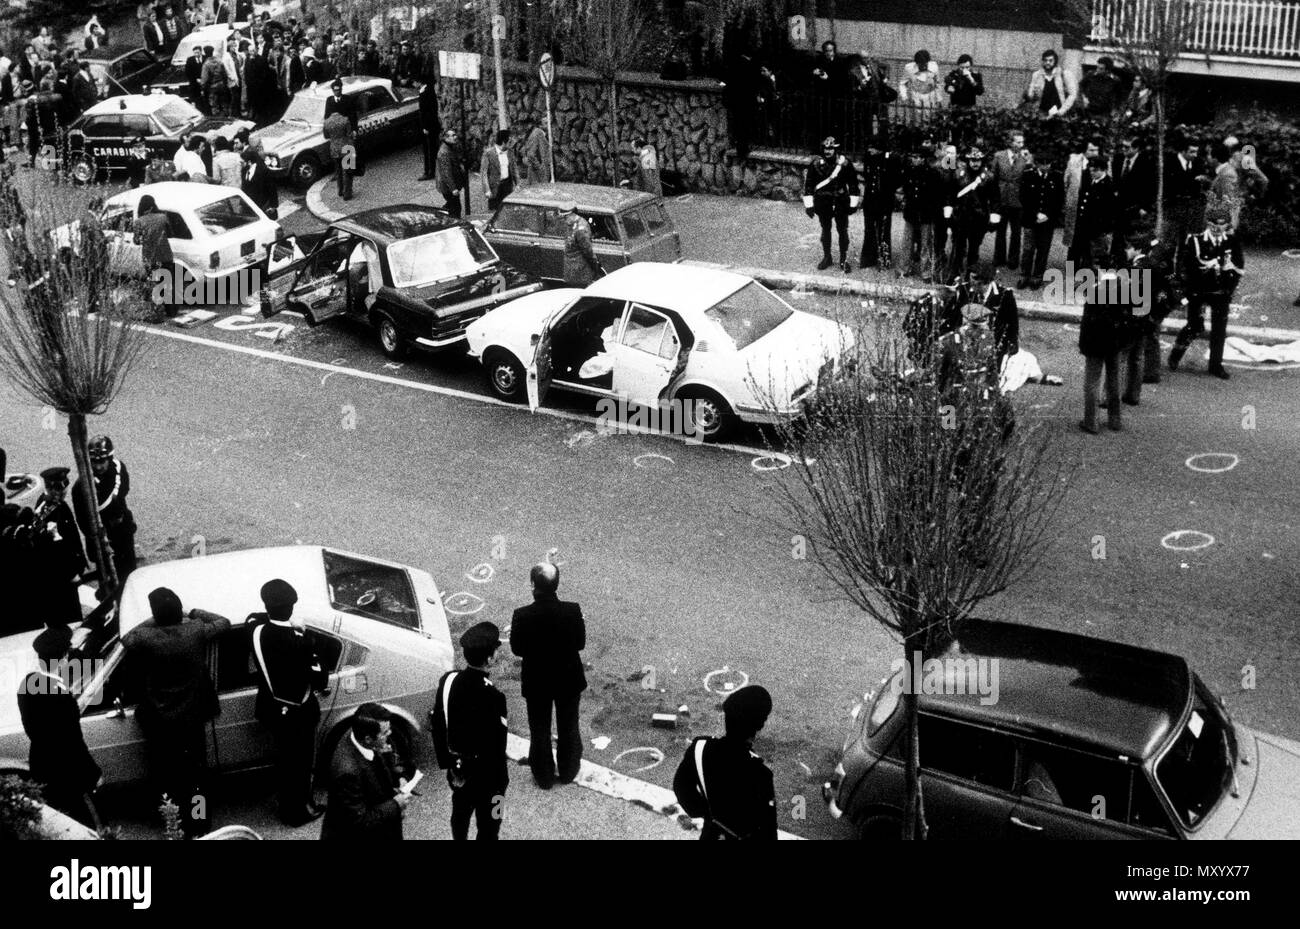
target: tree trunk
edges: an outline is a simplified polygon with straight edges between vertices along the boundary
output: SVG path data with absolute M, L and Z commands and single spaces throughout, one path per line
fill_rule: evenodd
M 920 649 L 913 649 L 911 642 L 905 642 L 905 663 L 902 671 L 906 675 L 904 690 L 901 696 L 902 707 L 907 734 L 905 746 L 905 790 L 906 796 L 902 834 L 902 839 L 915 840 L 925 840 L 927 831 L 925 820 L 922 785 L 919 773 L 920 768 L 919 747 L 919 701 L 912 685 L 916 678 L 913 666 L 914 657 L 920 654 Z
M 115 594 L 119 583 L 105 531 L 100 517 L 93 470 L 90 464 L 86 420 L 84 414 L 70 414 L 68 432 L 82 485 L 82 502 L 90 516 L 90 526 L 81 527 L 91 540 L 100 579 L 98 589 L 101 599 Z
M 1163 240 L 1166 235 L 1164 224 L 1165 218 L 1164 193 L 1165 181 L 1165 146 L 1166 128 L 1165 105 L 1165 91 L 1163 83 L 1158 92 L 1153 94 L 1156 119 L 1156 162 L 1157 174 L 1156 223 L 1157 235 Z
M 618 169 L 620 154 L 618 139 L 617 97 L 616 80 L 611 78 L 609 88 L 610 136 L 611 160 L 611 186 L 618 187 L 619 180 Z

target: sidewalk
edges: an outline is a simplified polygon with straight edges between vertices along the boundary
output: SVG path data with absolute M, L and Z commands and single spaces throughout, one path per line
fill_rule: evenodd
M 684 258 L 694 263 L 732 269 L 773 287 L 888 299 L 911 299 L 930 291 L 915 280 L 872 269 L 856 269 L 862 238 L 862 222 L 856 215 L 850 219 L 851 255 L 855 268 L 849 275 L 814 271 L 820 258 L 819 225 L 805 216 L 801 204 L 736 196 L 688 194 L 666 201 L 682 240 Z M 1245 254 L 1247 275 L 1233 303 L 1228 334 L 1258 343 L 1273 344 L 1300 340 L 1300 308 L 1291 306 L 1300 290 L 1300 259 L 1254 247 Z M 316 217 L 328 221 L 351 212 L 405 202 L 444 205 L 432 182 L 419 182 L 424 165 L 418 148 L 371 161 L 365 176 L 354 180 L 354 198 L 345 204 L 337 195 L 333 177 L 322 178 L 307 194 L 307 207 Z M 1042 292 L 1016 291 L 1023 317 L 1078 323 L 1082 306 L 1043 302 Z M 470 177 L 472 219 L 487 218 L 487 208 L 478 174 Z M 895 256 L 901 253 L 903 224 L 897 213 L 892 224 Z M 1048 267 L 1062 268 L 1066 255 L 1058 237 Z M 1005 286 L 1014 286 L 1019 273 L 1000 268 L 999 281 Z M 1177 313 L 1163 324 L 1166 332 L 1177 332 L 1185 322 Z M 981 254 L 991 261 L 994 236 L 986 238 Z

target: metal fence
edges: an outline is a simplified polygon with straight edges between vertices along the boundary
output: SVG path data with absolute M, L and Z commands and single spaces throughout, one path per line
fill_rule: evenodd
M 1289 59 L 1300 58 L 1300 3 L 1277 0 L 1197 0 L 1194 24 L 1187 51 Z M 1116 39 L 1140 39 L 1152 35 L 1163 12 L 1162 0 L 1093 0 L 1093 13 L 1089 43 L 1102 46 Z

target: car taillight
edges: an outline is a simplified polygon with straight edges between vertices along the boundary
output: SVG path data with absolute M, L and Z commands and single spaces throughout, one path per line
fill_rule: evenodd
M 275 226 L 275 233 L 274 238 L 276 242 L 285 237 L 285 230 L 278 222 Z
M 215 251 L 210 254 L 209 261 L 210 269 L 218 269 L 220 266 L 220 251 Z

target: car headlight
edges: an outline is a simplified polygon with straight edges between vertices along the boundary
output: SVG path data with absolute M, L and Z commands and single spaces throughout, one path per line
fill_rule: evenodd
M 272 154 L 267 154 L 264 158 L 266 164 L 269 168 L 278 169 L 280 165 L 280 160 L 278 155 Z

